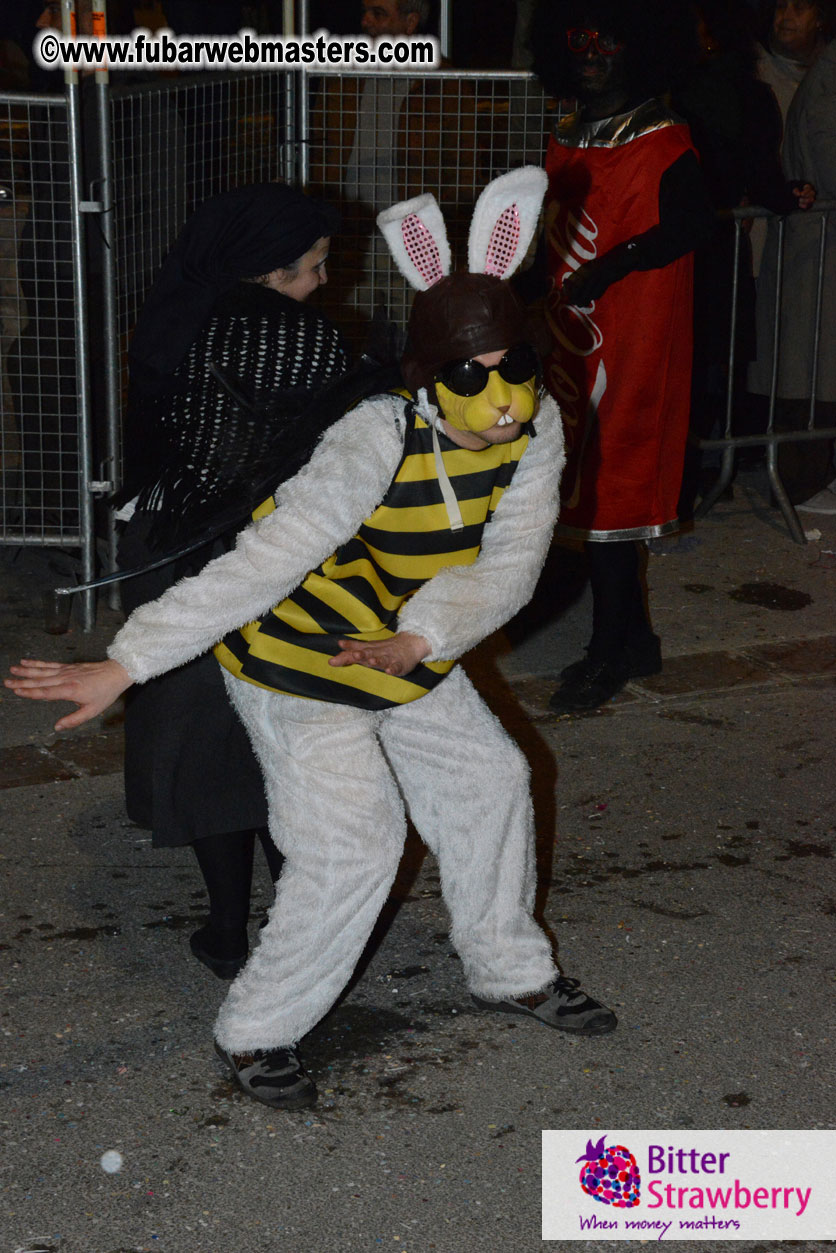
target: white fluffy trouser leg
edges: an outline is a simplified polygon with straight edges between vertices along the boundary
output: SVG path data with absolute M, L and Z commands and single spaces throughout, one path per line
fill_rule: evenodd
M 375 735 L 381 715 L 349 707 L 282 696 L 226 675 L 228 689 L 251 738 L 264 773 L 272 836 L 286 858 L 268 925 L 262 930 L 260 943 L 220 1009 L 215 1031 L 219 1044 L 233 1052 L 293 1045 L 326 1013 L 348 981 L 389 892 L 401 855 L 406 832 L 402 799 Z
M 531 917 L 535 887 L 534 836 L 528 765 L 519 749 L 485 705 L 462 670 L 457 666 L 432 694 L 388 712 L 381 721 L 379 735 L 417 829 L 440 862 L 442 893 L 452 918 L 451 937 L 461 957 L 470 990 L 489 1000 L 543 990 L 557 974 L 548 938 Z

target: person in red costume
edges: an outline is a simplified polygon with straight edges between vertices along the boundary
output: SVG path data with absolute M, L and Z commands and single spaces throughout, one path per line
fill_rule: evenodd
M 692 250 L 711 235 L 712 216 L 688 128 L 657 98 L 689 56 L 694 29 L 686 6 L 654 0 L 545 0 L 535 16 L 534 68 L 551 95 L 575 98 L 578 110 L 557 124 L 545 157 L 549 181 L 540 254 L 549 278 L 545 312 L 550 341 L 543 381 L 561 406 L 568 448 L 559 531 L 585 541 L 593 596 L 593 628 L 585 657 L 562 671 L 562 684 L 550 701 L 560 714 L 594 708 L 609 700 L 631 678 L 659 671 L 662 652 L 646 611 L 638 542 L 675 532 L 689 415 L 692 342 Z

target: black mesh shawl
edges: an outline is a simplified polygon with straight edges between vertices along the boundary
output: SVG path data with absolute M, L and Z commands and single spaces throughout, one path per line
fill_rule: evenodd
M 166 392 L 152 397 L 132 392 L 126 436 L 127 485 L 122 499 L 138 496 L 137 507 L 155 513 L 152 547 L 163 552 L 176 543 L 196 538 L 225 511 L 242 512 L 261 483 L 269 480 L 272 471 L 277 481 L 295 470 L 298 444 L 309 448 L 321 432 L 305 424 L 315 395 L 330 381 L 346 373 L 347 355 L 338 332 L 326 318 L 300 303 L 258 284 L 242 283 L 216 300 L 211 316 L 171 378 Z M 242 389 L 252 404 L 239 405 L 210 370 L 211 364 Z

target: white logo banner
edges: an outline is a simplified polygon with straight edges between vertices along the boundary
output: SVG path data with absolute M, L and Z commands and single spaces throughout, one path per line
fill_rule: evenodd
M 544 1240 L 580 1241 L 673 1240 L 711 1241 L 761 1239 L 811 1241 L 836 1240 L 836 1193 L 832 1165 L 836 1158 L 836 1131 L 613 1130 L 607 1132 L 582 1130 L 542 1132 L 542 1236 Z

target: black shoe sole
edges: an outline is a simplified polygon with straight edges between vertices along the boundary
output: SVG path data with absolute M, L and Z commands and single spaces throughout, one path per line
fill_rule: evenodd
M 245 966 L 248 958 L 248 954 L 232 959 L 220 959 L 210 954 L 202 945 L 196 937 L 198 933 L 191 935 L 189 942 L 192 954 L 216 976 L 224 980 L 233 980 Z

